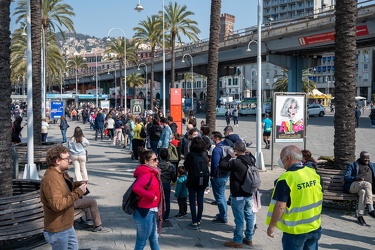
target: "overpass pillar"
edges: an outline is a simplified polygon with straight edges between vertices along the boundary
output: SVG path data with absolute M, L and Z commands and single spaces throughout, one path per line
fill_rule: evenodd
M 298 56 L 290 55 L 271 55 L 273 54 L 267 56 L 267 62 L 271 63 L 289 70 L 288 71 L 288 92 L 302 92 L 302 73 L 303 69 L 304 69 L 320 65 L 320 58 L 315 58 Z

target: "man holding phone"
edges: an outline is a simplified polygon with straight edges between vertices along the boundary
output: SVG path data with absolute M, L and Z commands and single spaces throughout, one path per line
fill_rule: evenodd
M 87 183 L 81 183 L 81 185 L 74 189 L 73 184 L 66 172 L 69 168 L 71 162 L 68 148 L 62 145 L 58 145 L 47 151 L 47 163 L 49 167 L 46 171 L 41 182 L 41 200 L 43 204 L 44 214 L 44 230 L 43 234 L 47 242 L 52 245 L 52 249 L 78 249 L 78 240 L 73 226 L 74 222 L 74 202 L 80 198 L 86 191 Z

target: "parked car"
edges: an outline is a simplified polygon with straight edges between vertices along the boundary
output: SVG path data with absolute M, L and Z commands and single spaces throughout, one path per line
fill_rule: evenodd
M 308 116 L 316 116 L 316 115 L 320 117 L 323 117 L 324 116 L 326 112 L 325 113 L 325 108 L 320 104 L 310 104 L 307 106 L 308 110 Z

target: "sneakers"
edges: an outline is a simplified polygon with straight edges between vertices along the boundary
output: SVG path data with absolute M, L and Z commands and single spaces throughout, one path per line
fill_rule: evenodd
M 226 224 L 227 222 L 228 221 L 221 218 L 217 218 L 213 220 L 212 219 L 212 223 L 217 224 Z
M 363 217 L 364 216 L 358 216 L 357 221 L 358 219 L 359 224 L 363 226 L 368 226 L 368 225 L 365 221 Z
M 176 219 L 180 219 L 187 216 L 187 213 L 179 214 L 181 213 L 178 214 L 174 216 Z
M 243 238 L 243 244 L 250 246 L 254 245 L 253 244 L 251 240 L 247 240 L 246 238 Z
M 375 210 L 373 210 L 367 213 L 372 217 L 375 218 Z
M 224 246 L 234 248 L 242 248 L 242 244 L 240 243 L 238 243 L 231 241 L 227 242 L 226 243 L 225 241 Z
M 210 191 L 209 187 L 208 189 L 207 187 L 204 192 L 204 194 L 208 194 Z
M 198 223 L 192 223 L 192 222 L 188 224 L 188 228 L 193 230 L 197 230 L 200 229 L 200 225 L 199 227 Z
M 87 228 L 92 228 L 94 225 L 92 220 L 86 220 L 84 223 L 84 227 Z
M 94 227 L 93 232 L 99 232 L 106 233 L 112 231 L 110 229 L 102 226 L 100 226 L 95 228 Z
M 165 218 L 164 217 L 163 221 L 167 222 L 171 220 L 169 218 Z

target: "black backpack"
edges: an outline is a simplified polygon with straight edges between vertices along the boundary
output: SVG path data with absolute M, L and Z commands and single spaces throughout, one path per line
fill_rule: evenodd
M 142 124 L 141 126 L 140 137 L 142 138 L 146 138 L 147 136 L 147 132 L 146 134 L 145 128 Z
M 208 185 L 209 179 L 210 177 L 208 165 L 206 160 L 207 156 L 206 152 L 200 154 L 193 152 L 189 152 L 193 155 L 194 159 L 194 164 L 193 166 L 189 168 L 188 177 L 188 182 L 190 187 L 199 188 L 206 188 Z

